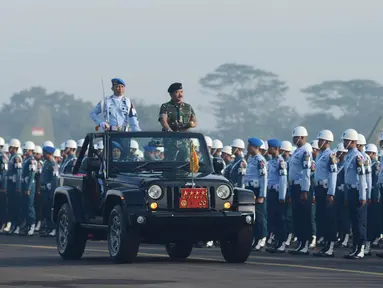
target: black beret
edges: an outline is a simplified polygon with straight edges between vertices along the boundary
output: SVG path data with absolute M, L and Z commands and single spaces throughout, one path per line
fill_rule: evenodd
M 170 93 L 170 94 L 178 90 L 183 89 L 182 84 L 183 83 L 174 83 L 170 85 L 168 89 L 168 93 Z

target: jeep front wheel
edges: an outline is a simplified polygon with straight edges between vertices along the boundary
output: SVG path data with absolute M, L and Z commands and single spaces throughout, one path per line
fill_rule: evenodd
M 246 262 L 251 252 L 252 248 L 253 234 L 252 230 L 252 226 L 248 225 L 241 228 L 238 232 L 229 234 L 223 239 L 221 241 L 220 245 L 222 254 L 225 260 L 229 263 L 242 263 Z
M 167 253 L 171 259 L 176 260 L 183 260 L 189 257 L 192 251 L 193 245 L 192 243 L 184 242 L 179 242 L 175 243 L 169 243 L 165 245 Z
M 61 207 L 58 213 L 56 224 L 56 242 L 59 254 L 65 260 L 77 260 L 81 258 L 84 252 L 87 240 L 87 236 L 85 232 L 74 220 L 72 211 L 67 202 L 61 206 Z
M 127 225 L 120 205 L 116 205 L 112 210 L 109 216 L 108 225 L 108 247 L 109 253 L 114 262 L 119 264 L 124 263 L 132 263 L 136 258 L 138 253 L 140 241 L 139 234 L 137 230 L 132 227 Z

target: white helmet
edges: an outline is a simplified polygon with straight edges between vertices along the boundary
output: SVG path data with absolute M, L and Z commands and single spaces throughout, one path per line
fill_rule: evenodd
M 346 140 L 357 141 L 358 139 L 358 134 L 356 130 L 352 129 L 348 129 L 344 131 L 341 138 L 342 140 Z
M 260 146 L 260 149 L 264 150 L 268 150 L 268 145 L 267 141 L 265 141 L 261 140 L 263 144 Z
M 214 141 L 213 139 L 212 146 L 211 145 L 212 149 L 221 149 L 223 148 L 223 144 L 220 140 L 216 139 Z
M 42 146 L 45 147 L 53 147 L 54 149 L 54 145 L 52 141 L 45 141 Z
M 245 144 L 243 140 L 239 139 L 234 139 L 232 142 L 231 147 L 239 148 L 241 149 L 245 149 Z
M 10 143 L 9 144 L 10 147 L 20 148 L 21 145 L 19 140 L 17 139 L 11 139 Z
M 283 141 L 282 140 L 280 149 L 285 151 L 290 152 L 292 151 L 292 145 L 290 141 Z
M 228 154 L 228 155 L 232 155 L 232 147 L 230 146 L 224 146 L 222 150 L 222 152 Z
M 205 140 L 208 147 L 212 147 L 213 143 L 212 139 L 208 136 L 205 136 Z
M 326 140 L 332 142 L 334 141 L 334 138 L 333 133 L 329 130 L 323 130 L 319 132 L 317 136 L 317 139 L 321 139 Z
M 3 138 L 1 136 L 0 138 L 0 146 L 4 146 L 5 142 Z
M 2 148 L 1 150 L 4 154 L 5 153 L 9 152 L 9 144 L 5 143 Z
M 34 150 L 35 148 L 35 144 L 31 141 L 27 141 L 23 144 L 22 149 L 25 150 Z
M 61 151 L 58 149 L 56 149 L 53 154 L 54 157 L 63 157 L 61 155 Z
M 199 140 L 196 138 L 192 138 L 191 140 L 192 144 L 196 147 L 199 147 L 200 145 Z M 210 147 L 209 144 L 208 147 Z
M 314 141 L 310 141 L 312 142 L 310 143 L 313 149 L 319 149 L 318 140 L 312 140 Z
M 164 147 L 157 147 L 156 150 L 162 153 L 164 152 Z
M 42 154 L 43 153 L 42 148 L 41 146 L 35 146 L 34 153 L 37 154 Z
M 308 152 L 309 151 L 311 154 L 313 151 L 312 146 L 308 143 L 306 143 L 305 146 Z
M 60 150 L 63 151 L 65 150 L 65 144 L 67 143 L 64 142 L 60 144 Z
M 139 147 L 139 145 L 137 141 L 135 140 L 131 140 L 130 144 L 130 148 L 133 149 L 138 149 Z
M 376 154 L 378 153 L 378 149 L 376 145 L 371 143 L 367 145 L 366 146 L 366 147 L 365 151 L 368 152 L 376 153 Z
M 78 148 L 82 147 L 85 140 L 86 139 L 81 139 L 77 141 L 77 146 Z
M 308 136 L 308 133 L 305 127 L 301 126 L 299 126 L 295 128 L 294 129 L 292 133 L 292 137 L 297 137 L 295 136 L 301 137 Z
M 366 139 L 365 139 L 364 135 L 360 134 L 358 134 L 357 144 L 360 145 L 364 145 L 368 144 L 366 143 Z
M 68 148 L 77 149 L 77 144 L 75 140 L 67 140 L 65 144 L 65 147 Z
M 339 143 L 338 145 L 337 143 L 336 150 L 338 152 L 343 152 L 347 153 L 348 152 L 347 148 L 346 150 L 343 143 Z

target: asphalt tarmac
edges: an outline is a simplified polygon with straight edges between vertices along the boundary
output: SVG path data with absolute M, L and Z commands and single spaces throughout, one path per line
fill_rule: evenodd
M 78 261 L 63 261 L 58 254 L 54 238 L 11 236 L 0 235 L 0 287 L 57 287 L 61 288 L 82 287 L 134 287 L 138 288 L 155 287 L 177 288 L 230 287 L 281 287 L 285 288 L 294 287 L 324 287 L 328 288 L 343 287 L 383 287 L 383 260 L 373 255 L 362 260 L 347 260 L 342 257 L 350 250 L 342 249 L 337 249 L 335 258 L 318 258 L 311 256 L 293 256 L 286 253 L 277 255 L 264 252 L 253 252 L 246 264 L 229 264 L 225 263 L 218 248 L 195 248 L 190 258 L 183 262 L 176 262 L 170 261 L 163 246 L 142 245 L 136 263 L 119 265 L 112 263 L 108 254 L 106 242 L 88 242 L 86 251 L 82 259 Z

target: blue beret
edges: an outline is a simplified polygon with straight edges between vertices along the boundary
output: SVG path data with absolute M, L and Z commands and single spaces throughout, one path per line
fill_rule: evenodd
M 112 141 L 112 148 L 116 148 L 122 150 L 122 146 L 117 142 L 116 141 Z
M 43 152 L 46 153 L 54 155 L 53 154 L 55 150 L 55 149 L 54 147 L 44 146 L 43 148 Z
M 170 93 L 170 94 L 178 90 L 183 89 L 182 84 L 183 83 L 174 83 L 170 85 L 168 89 L 168 93 Z
M 122 79 L 118 78 L 114 78 L 110 81 L 112 81 L 112 85 L 117 85 L 122 84 L 120 85 L 126 86 L 124 81 Z
M 281 146 L 281 141 L 277 139 L 273 138 L 275 139 L 271 139 L 267 140 L 268 146 L 271 147 L 275 147 L 280 148 Z
M 253 146 L 257 147 L 261 147 L 263 144 L 262 140 L 258 138 L 252 137 L 253 138 L 248 138 L 248 143 Z
M 152 146 L 146 145 L 148 146 L 144 146 L 144 150 L 148 152 L 152 152 L 156 151 L 156 148 L 158 147 Z

